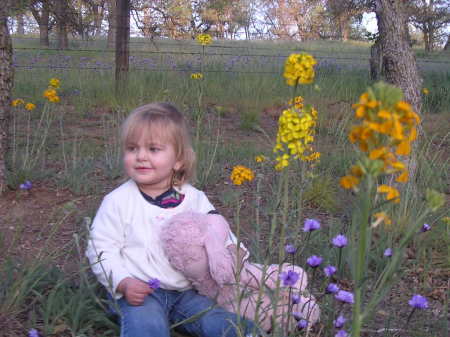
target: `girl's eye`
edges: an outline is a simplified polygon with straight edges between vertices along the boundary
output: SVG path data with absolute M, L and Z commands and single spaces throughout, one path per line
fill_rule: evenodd
M 158 152 L 160 149 L 156 147 L 151 147 L 148 149 L 152 152 Z
M 126 147 L 126 150 L 129 152 L 133 152 L 137 149 L 136 148 L 135 146 L 130 146 Z

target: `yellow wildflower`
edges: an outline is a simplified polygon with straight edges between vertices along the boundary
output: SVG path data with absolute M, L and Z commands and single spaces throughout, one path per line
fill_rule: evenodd
M 241 165 L 238 165 L 234 167 L 233 168 L 230 178 L 233 184 L 236 185 L 240 185 L 245 182 L 247 181 L 251 182 L 254 178 L 254 174 L 252 170 L 251 169 Z
M 192 73 L 191 75 L 191 79 L 201 79 L 203 78 L 203 74 L 201 73 Z
M 36 105 L 32 103 L 28 103 L 25 105 L 25 109 L 31 111 L 35 109 L 36 107 Z
M 373 228 L 377 227 L 381 222 L 383 222 L 387 225 L 391 225 L 392 223 L 392 221 L 388 215 L 384 212 L 378 212 L 373 215 L 374 219 L 375 217 L 375 221 L 372 225 Z
M 50 99 L 50 97 L 57 96 L 57 93 L 55 89 L 51 88 L 50 88 L 46 90 L 45 89 L 43 96 L 48 99 Z
M 204 46 L 211 44 L 212 40 L 212 38 L 209 34 L 203 33 L 201 34 L 199 34 L 196 38 L 198 43 Z
M 267 158 L 263 155 L 257 155 L 255 158 L 255 162 L 259 163 L 264 162 L 265 162 Z
M 378 185 L 377 191 L 378 193 L 382 193 L 386 194 L 386 200 L 390 201 L 391 200 L 397 203 L 398 202 L 400 201 L 399 197 L 400 195 L 399 191 L 395 188 L 391 186 L 387 185 L 380 185 L 379 187 Z
M 356 177 L 352 175 L 347 175 L 343 177 L 342 176 L 340 180 L 340 184 L 343 188 L 347 189 L 350 189 L 359 184 L 359 178 Z
M 24 100 L 19 98 L 20 99 L 16 99 L 12 101 L 11 105 L 14 107 L 24 104 L 25 104 Z
M 275 166 L 275 168 L 278 172 L 279 171 L 283 169 L 289 165 L 289 160 L 290 156 L 288 154 L 284 154 L 282 156 L 278 156 L 276 159 L 277 163 Z
M 422 92 L 424 95 L 428 95 L 430 93 L 429 90 L 430 89 L 424 88 L 423 87 Z
M 317 62 L 312 55 L 305 53 L 296 54 L 294 53 L 289 56 L 286 60 L 283 74 L 286 79 L 286 83 L 291 86 L 294 86 L 298 84 L 308 84 L 313 82 L 315 74 L 314 71 L 314 67 L 317 63 Z
M 51 87 L 57 89 L 60 87 L 60 80 L 56 78 L 51 78 L 49 81 L 50 88 Z

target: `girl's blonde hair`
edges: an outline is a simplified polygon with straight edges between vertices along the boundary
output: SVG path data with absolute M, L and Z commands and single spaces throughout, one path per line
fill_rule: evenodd
M 168 142 L 174 146 L 177 161 L 181 162 L 181 168 L 173 172 L 172 181 L 172 185 L 180 186 L 193 178 L 195 174 L 195 154 L 192 147 L 186 121 L 181 113 L 172 104 L 157 102 L 144 105 L 133 110 L 123 123 L 121 131 L 121 141 L 123 149 L 130 143 L 136 143 L 143 134 L 147 136 L 150 141 L 159 141 Z

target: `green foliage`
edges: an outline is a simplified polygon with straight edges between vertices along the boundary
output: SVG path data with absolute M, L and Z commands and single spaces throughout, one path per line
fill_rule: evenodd
M 332 177 L 327 175 L 328 176 L 318 176 L 314 178 L 311 182 L 310 186 L 304 191 L 303 196 L 305 204 L 310 204 L 315 207 L 322 210 L 332 214 L 337 211 L 339 207 L 337 186 L 335 181 Z

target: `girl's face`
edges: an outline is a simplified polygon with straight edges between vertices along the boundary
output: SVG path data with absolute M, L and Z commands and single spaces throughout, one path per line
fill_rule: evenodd
M 177 160 L 174 145 L 167 141 L 156 141 L 155 138 L 151 138 L 143 131 L 140 136 L 134 141 L 130 141 L 125 144 L 124 155 L 124 168 L 129 177 L 134 180 L 142 191 L 154 198 L 161 194 L 171 187 L 172 178 L 174 170 L 179 170 L 182 166 L 181 162 Z

